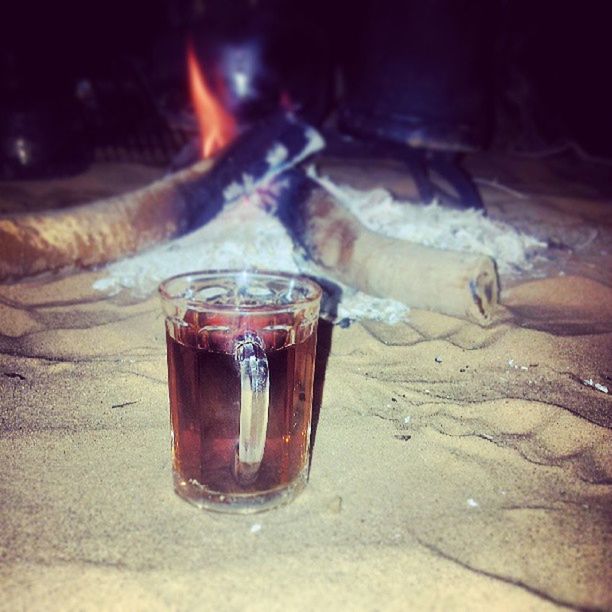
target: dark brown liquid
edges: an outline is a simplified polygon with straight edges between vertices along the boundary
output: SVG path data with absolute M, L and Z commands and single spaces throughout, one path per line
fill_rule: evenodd
M 312 387 L 316 338 L 316 330 L 306 337 L 298 337 L 296 342 L 280 342 L 276 332 L 259 332 L 264 340 L 269 367 L 269 402 L 267 434 L 263 459 L 256 480 L 248 485 L 240 484 L 234 475 L 234 464 L 239 435 L 240 409 L 240 374 L 234 355 L 228 352 L 226 345 L 210 342 L 204 349 L 189 328 L 167 332 L 167 347 L 170 403 L 173 438 L 173 463 L 175 472 L 185 481 L 201 485 L 207 490 L 222 493 L 247 493 L 273 490 L 290 484 L 302 471 L 307 461 L 312 403 Z

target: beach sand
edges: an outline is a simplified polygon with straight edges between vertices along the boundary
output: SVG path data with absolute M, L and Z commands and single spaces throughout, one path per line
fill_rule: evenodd
M 530 193 L 528 171 L 500 173 L 512 167 L 474 159 L 471 169 L 491 183 L 498 181 L 522 194 L 515 196 L 491 184 L 484 189 L 490 214 L 521 226 L 537 218 L 540 228 L 553 228 L 560 238 L 535 273 L 504 280 L 503 307 L 488 328 L 432 312 L 412 310 L 407 321 L 394 326 L 365 321 L 344 329 L 322 324 L 317 384 L 320 392 L 309 486 L 291 505 L 251 517 L 218 515 L 196 510 L 177 497 L 171 487 L 168 405 L 163 322 L 157 299 L 109 298 L 92 290 L 95 271 L 51 276 L 0 286 L 0 608 L 9 610 L 353 609 L 357 610 L 456 609 L 483 610 L 611 609 L 612 441 L 612 259 L 609 250 L 611 200 L 605 195 L 562 189 L 535 163 Z

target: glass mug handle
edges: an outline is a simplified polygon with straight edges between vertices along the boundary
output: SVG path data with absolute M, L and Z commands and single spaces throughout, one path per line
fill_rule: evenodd
M 267 432 L 269 397 L 269 372 L 268 363 L 263 346 L 263 342 L 253 331 L 248 331 L 236 339 L 234 352 L 236 361 L 239 366 L 241 390 L 240 401 L 240 431 L 234 466 L 234 475 L 238 482 L 245 485 L 252 483 L 256 480 L 264 453 Z

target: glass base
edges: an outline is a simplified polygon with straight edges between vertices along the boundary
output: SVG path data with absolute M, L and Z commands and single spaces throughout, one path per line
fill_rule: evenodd
M 283 487 L 263 492 L 240 494 L 233 493 L 229 494 L 210 490 L 195 481 L 186 481 L 177 473 L 173 471 L 174 488 L 176 493 L 182 498 L 198 508 L 221 513 L 244 514 L 251 514 L 266 511 L 288 503 L 294 499 L 305 487 L 307 482 L 307 465 L 293 482 Z

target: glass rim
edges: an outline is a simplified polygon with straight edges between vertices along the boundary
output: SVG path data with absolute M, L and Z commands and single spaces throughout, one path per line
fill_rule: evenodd
M 237 313 L 242 311 L 255 312 L 261 311 L 268 312 L 289 312 L 297 308 L 320 302 L 322 294 L 322 288 L 317 282 L 302 274 L 253 268 L 241 269 L 230 269 L 212 269 L 198 270 L 181 273 L 168 277 L 158 285 L 158 292 L 162 300 L 168 302 L 175 302 L 179 301 L 191 307 L 203 309 L 208 311 L 233 312 Z M 235 305 L 236 304 L 211 304 L 202 299 L 191 299 L 181 295 L 172 293 L 169 288 L 172 283 L 179 280 L 193 278 L 213 279 L 218 278 L 234 278 L 242 274 L 251 275 L 261 278 L 268 278 L 287 281 L 297 281 L 306 286 L 310 289 L 311 295 L 292 301 L 288 304 L 268 304 L 264 303 Z

